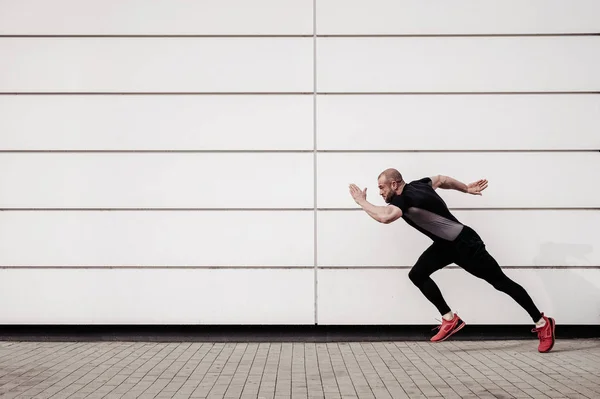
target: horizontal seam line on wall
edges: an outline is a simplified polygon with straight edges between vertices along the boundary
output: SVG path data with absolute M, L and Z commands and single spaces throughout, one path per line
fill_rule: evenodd
M 0 38 L 85 38 L 143 38 L 226 38 L 308 38 L 313 39 L 313 34 L 1 34 Z M 581 34 L 583 36 L 590 34 Z M 573 35 L 580 35 L 578 34 L 570 34 Z
M 165 95 L 234 95 L 238 96 L 245 95 L 251 96 L 258 95 L 308 95 L 312 96 L 316 93 L 300 91 L 250 92 L 229 92 L 225 91 L 215 92 L 121 92 L 114 91 L 102 92 L 53 92 L 49 91 L 45 92 L 20 92 L 0 92 L 0 95 L 23 95 L 21 96 L 34 95 L 42 96 L 61 95 L 71 96 L 82 95 Z M 600 94 L 599 90 L 591 90 L 587 91 L 494 91 L 436 92 L 371 92 L 367 91 L 361 92 L 351 92 L 337 91 L 333 92 L 327 91 L 317 92 L 316 95 L 350 95 L 354 96 L 361 95 L 365 95 L 369 96 L 376 95 L 477 95 L 565 95 Z
M 173 150 L 0 150 L 0 153 L 138 153 L 145 154 L 143 153 L 154 154 L 185 153 L 241 153 L 239 154 L 255 153 L 259 154 L 264 153 L 307 153 L 312 154 L 313 150 L 178 150 Z
M 552 152 L 596 152 L 600 149 L 403 149 L 387 149 L 383 150 L 371 149 L 343 149 L 337 150 L 317 150 L 321 153 L 411 153 L 415 152 L 420 153 L 494 153 L 529 153 Z
M 177 269 L 189 269 L 193 270 L 204 269 L 208 270 L 225 269 L 237 270 L 241 269 L 252 270 L 266 270 L 270 269 L 279 270 L 313 270 L 315 266 L 153 266 L 149 265 L 139 266 L 60 266 L 56 265 L 34 266 L 30 265 L 24 266 L 17 266 L 3 265 L 0 269 L 90 269 L 94 270 L 125 269 L 145 269 L 154 270 Z M 361 270 L 403 270 L 412 269 L 412 265 L 406 266 L 317 266 L 318 269 L 331 270 L 348 270 L 352 269 Z M 600 269 L 600 266 L 501 266 L 502 269 L 536 270 L 543 269 Z M 450 265 L 442 269 L 462 270 L 460 266 Z
M 0 149 L 0 154 L 5 153 L 55 153 L 59 154 L 64 153 L 142 153 L 158 154 L 181 153 L 237 153 L 244 154 L 255 153 L 259 154 L 264 153 L 272 154 L 279 153 L 301 153 L 312 154 L 314 150 L 303 150 L 277 149 L 271 150 L 261 149 L 253 150 L 231 149 L 164 149 L 160 150 L 150 149 L 73 149 Z M 384 150 L 370 149 L 346 149 L 326 150 L 322 149 L 315 152 L 323 154 L 330 153 L 366 154 L 373 153 L 556 153 L 589 152 L 599 152 L 600 149 L 461 149 L 450 150 L 444 149 L 388 149 Z
M 385 33 L 378 34 L 374 33 L 370 34 L 318 34 L 317 38 L 434 38 L 455 37 L 459 38 L 464 37 L 561 37 L 584 36 L 598 36 L 600 33 L 596 32 L 581 32 L 577 33 L 569 32 L 564 32 L 562 33 L 462 33 L 447 33 L 415 34 L 405 33 L 407 34 L 383 34 Z
M 44 96 L 45 95 L 73 95 L 71 96 L 80 95 L 129 95 L 133 96 L 140 95 L 205 95 L 234 95 L 238 96 L 247 95 L 249 96 L 262 95 L 313 95 L 313 92 L 298 92 L 294 91 L 274 92 L 197 92 L 112 92 L 51 92 L 0 92 L 0 95 L 19 95 L 23 96 L 32 95 Z
M 250 270 L 255 269 L 279 269 L 283 270 L 294 269 L 300 269 L 313 270 L 315 266 L 154 266 L 150 265 L 134 266 L 59 266 L 55 265 L 47 266 L 33 266 L 29 265 L 27 266 L 0 266 L 0 269 L 158 269 L 156 270 L 165 269 L 242 269 L 246 269 Z
M 316 38 L 434 38 L 455 37 L 459 38 L 464 37 L 557 37 L 598 36 L 600 33 L 596 32 L 555 32 L 553 33 L 431 33 L 427 34 L 405 33 L 371 33 L 355 34 L 333 33 L 315 34 L 283 34 L 279 33 L 253 34 L 157 34 L 1 34 L 0 38 L 312 38 L 316 36 Z
M 399 95 L 549 95 L 572 94 L 600 94 L 600 91 L 594 90 L 590 90 L 588 91 L 466 91 L 462 92 L 458 91 L 454 92 L 429 92 L 425 91 L 421 92 L 400 92 L 402 91 L 394 92 L 390 91 L 386 92 L 374 92 L 366 91 L 362 92 L 326 91 L 318 92 L 319 95 Z
M 150 208 L 0 208 L 0 212 L 13 211 L 217 211 L 222 212 L 242 211 L 246 212 L 253 211 L 267 212 L 284 211 L 309 211 L 314 212 L 314 207 L 296 208 L 154 208 L 148 207 Z
M 24 208 L 0 208 L 0 212 L 23 211 L 153 211 L 207 211 L 230 212 L 235 212 L 239 211 L 250 212 L 258 211 L 263 212 L 290 211 L 309 211 L 314 212 L 314 207 L 284 208 L 212 208 L 208 207 L 204 208 L 155 208 L 151 207 L 133 208 L 107 208 L 99 207 L 73 208 L 45 207 Z M 450 211 L 525 211 L 540 210 L 544 211 L 548 210 L 569 211 L 595 211 L 600 210 L 600 207 L 512 207 L 508 208 L 492 207 L 481 207 L 477 208 L 461 207 L 450 207 Z M 354 211 L 362 211 L 362 208 L 317 208 L 317 211 L 327 212 Z
M 319 269 L 335 270 L 340 269 L 344 270 L 353 269 L 358 269 L 362 270 L 371 269 L 396 269 L 403 270 L 410 269 L 414 266 L 410 265 L 405 266 L 319 266 Z M 526 270 L 549 269 L 600 269 L 600 266 L 501 266 L 502 269 L 517 269 Z M 454 265 L 450 265 L 440 269 L 465 270 L 458 266 Z
M 513 211 L 546 210 L 574 211 L 579 210 L 583 210 L 587 211 L 592 210 L 600 210 L 600 207 L 507 207 L 503 208 L 499 207 L 480 207 L 476 208 L 472 207 L 449 207 L 449 210 L 454 211 Z M 320 211 L 362 211 L 362 208 L 332 208 L 325 207 L 317 209 Z

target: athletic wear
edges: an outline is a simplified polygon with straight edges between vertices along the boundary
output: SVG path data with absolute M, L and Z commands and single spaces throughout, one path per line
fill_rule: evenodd
M 463 226 L 450 212 L 446 204 L 443 200 L 432 187 L 432 180 L 427 177 L 405 184 L 402 194 L 392 197 L 391 204 L 401 208 L 403 214 L 402 218 L 410 225 L 435 241 L 451 241 L 455 240 L 462 230 Z
M 462 319 L 461 320 L 455 312 L 453 319 L 449 321 L 442 319 L 442 324 L 435 328 L 440 330 L 435 336 L 431 338 L 431 342 L 441 342 L 447 339 L 452 335 L 459 331 L 466 325 Z
M 432 187 L 432 182 L 430 178 L 424 178 L 405 185 L 401 194 L 393 197 L 391 203 L 403 210 L 403 218 L 407 223 L 431 238 L 434 242 L 420 257 L 409 273 L 409 277 L 425 296 L 438 310 L 442 315 L 451 311 L 436 284 L 430 277 L 432 273 L 452 263 L 456 264 L 471 274 L 486 281 L 497 289 L 509 295 L 528 312 L 534 323 L 540 319 L 541 314 L 524 288 L 506 276 L 496 261 L 487 251 L 484 243 L 477 233 L 471 228 L 459 222 L 450 212 L 445 203 Z
M 456 264 L 471 274 L 486 281 L 497 289 L 509 295 L 528 312 L 534 323 L 540 319 L 541 314 L 524 288 L 506 276 L 496 261 L 487 251 L 483 242 L 477 233 L 468 226 L 464 226 L 463 230 L 454 242 L 434 242 L 420 257 L 409 273 L 409 278 L 436 307 L 442 315 L 448 313 L 450 309 L 443 298 L 439 289 L 430 277 L 432 273 L 452 263 Z
M 540 341 L 538 348 L 538 352 L 544 353 L 549 351 L 553 348 L 555 341 L 555 321 L 553 318 L 549 318 L 541 314 L 546 323 L 543 327 L 535 328 L 531 331 L 538 334 L 538 337 Z

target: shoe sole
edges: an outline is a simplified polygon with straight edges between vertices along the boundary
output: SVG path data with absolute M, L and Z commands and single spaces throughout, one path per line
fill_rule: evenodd
M 435 343 L 439 342 L 442 342 L 446 340 L 459 331 L 467 324 L 465 322 L 461 320 L 460 324 L 450 332 L 443 338 L 439 340 L 435 341 L 430 341 Z
M 555 320 L 552 318 L 548 318 L 551 326 L 552 332 L 552 343 L 550 347 L 548 349 L 544 351 L 540 351 L 540 353 L 546 353 L 550 351 L 554 346 L 555 342 Z

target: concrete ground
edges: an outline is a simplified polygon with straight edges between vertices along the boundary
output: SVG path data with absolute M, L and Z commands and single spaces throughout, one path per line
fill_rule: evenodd
M 44 342 L 0 341 L 0 398 L 304 398 L 600 398 L 600 339 L 582 339 L 558 340 L 553 351 L 547 354 L 537 353 L 537 340 L 481 341 L 454 340 L 433 345 L 426 341 L 341 342 L 310 343 L 306 342 L 257 342 L 253 343 L 229 342 Z

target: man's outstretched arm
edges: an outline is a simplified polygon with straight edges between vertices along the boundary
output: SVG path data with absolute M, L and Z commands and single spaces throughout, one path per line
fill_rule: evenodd
M 402 216 L 402 212 L 401 209 L 395 206 L 377 206 L 368 202 L 366 199 L 366 187 L 363 192 L 355 184 L 351 184 L 349 188 L 351 194 L 355 201 L 367 214 L 380 223 L 388 224 L 396 220 Z
M 431 176 L 432 183 L 432 187 L 435 189 L 439 188 L 446 189 L 451 189 L 475 195 L 481 195 L 481 191 L 488 187 L 488 181 L 485 179 L 481 179 L 475 182 L 468 184 L 463 183 L 451 177 L 442 175 Z

